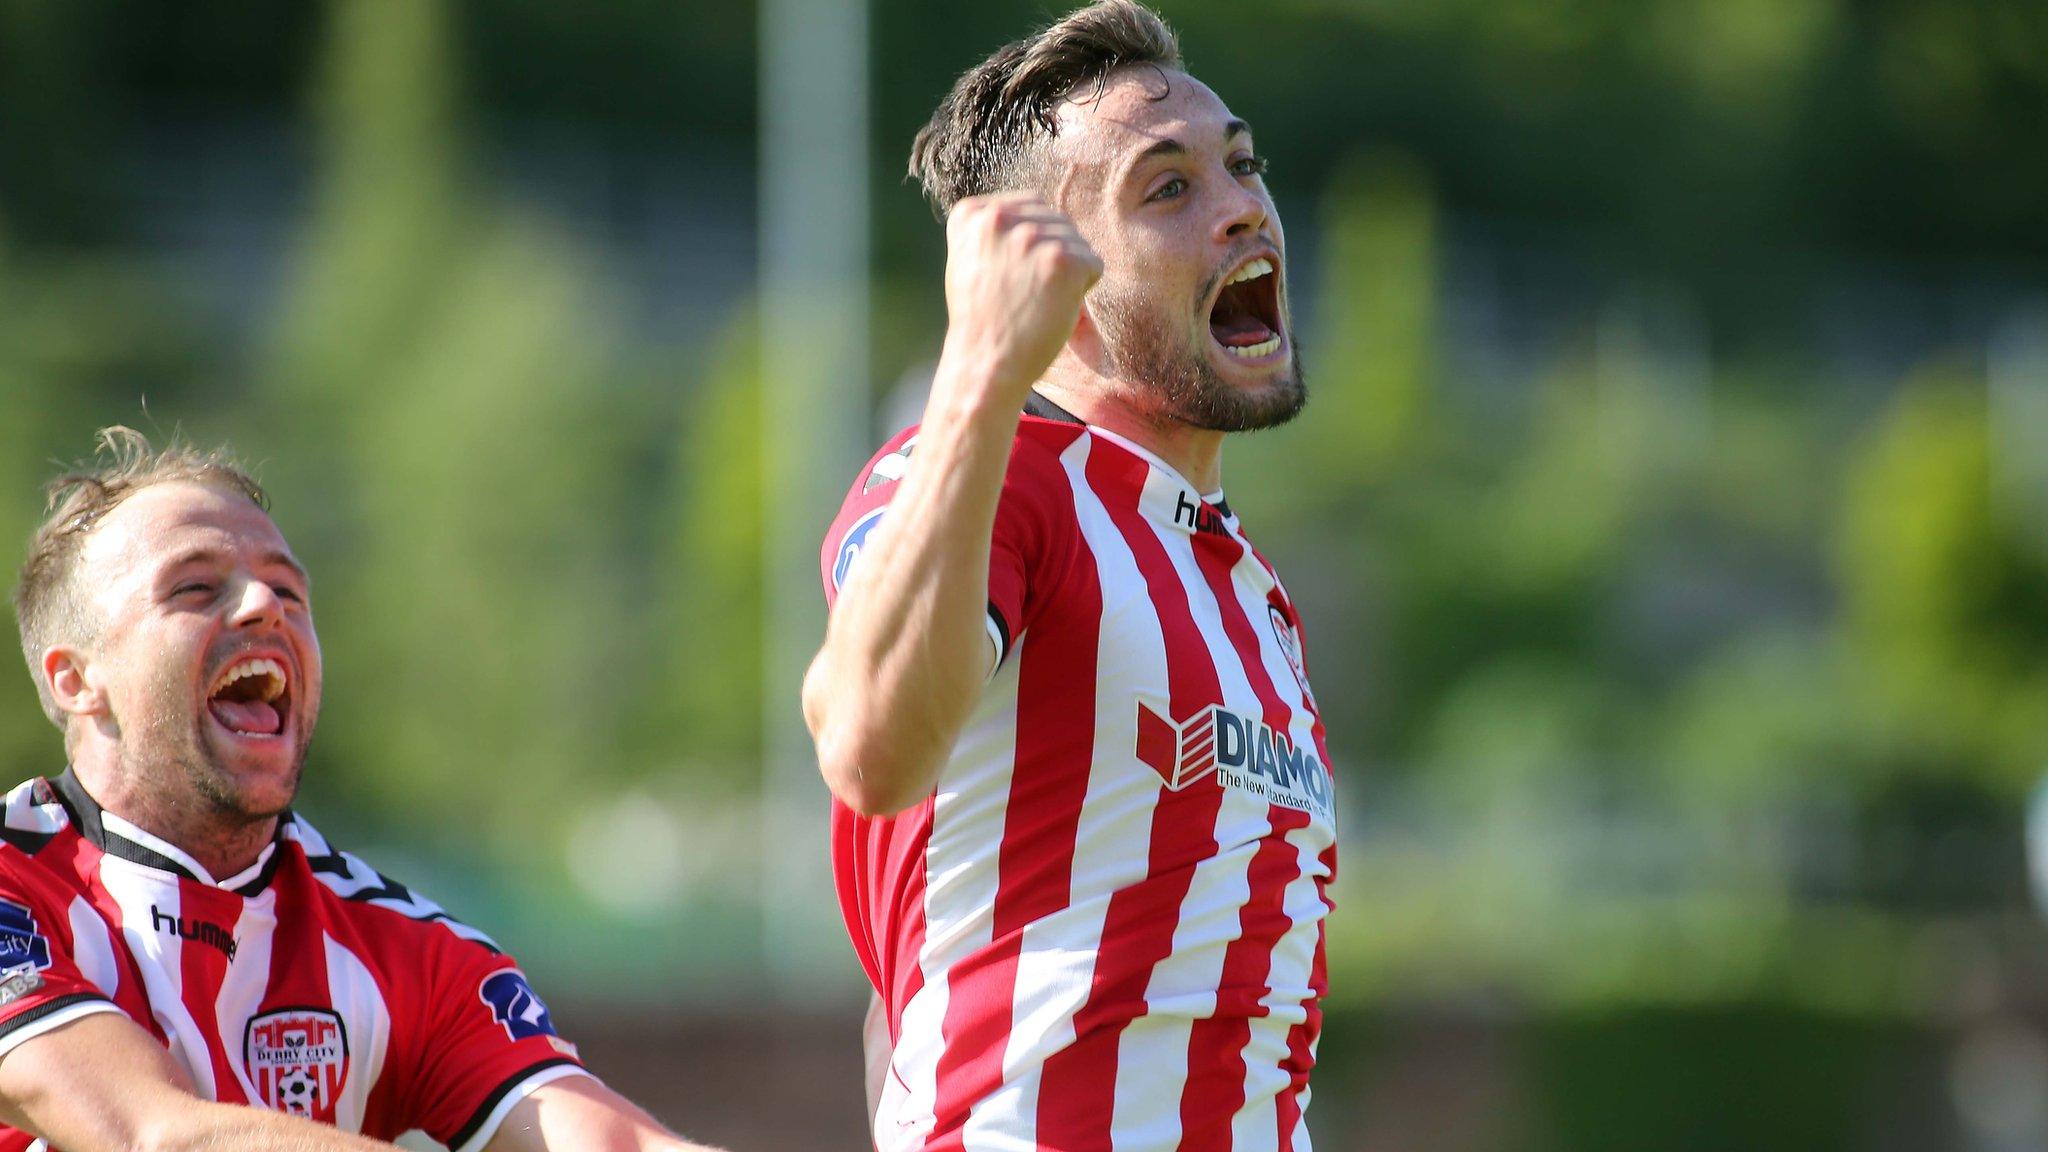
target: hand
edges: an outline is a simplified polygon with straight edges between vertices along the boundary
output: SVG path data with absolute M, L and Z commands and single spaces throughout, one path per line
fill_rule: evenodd
M 984 399 L 1004 408 L 1018 407 L 1072 334 L 1086 293 L 1103 272 L 1103 263 L 1069 219 L 1032 192 L 1012 192 L 962 199 L 947 219 L 948 249 L 946 288 L 949 322 L 944 361 L 971 369 L 967 375 L 992 390 Z

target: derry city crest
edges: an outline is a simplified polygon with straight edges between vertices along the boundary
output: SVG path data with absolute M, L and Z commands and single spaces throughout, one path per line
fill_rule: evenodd
M 326 1009 L 300 1008 L 272 1011 L 249 1021 L 245 1035 L 245 1065 L 262 1101 L 273 1110 L 332 1123 L 337 1100 L 348 1075 L 348 1045 L 345 1027 L 339 1015 Z

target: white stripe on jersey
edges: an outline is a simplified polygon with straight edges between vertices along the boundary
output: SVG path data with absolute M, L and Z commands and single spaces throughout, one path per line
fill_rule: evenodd
M 1306 1018 L 1315 941 L 1310 939 L 1298 945 L 1292 932 L 1276 945 L 1267 979 L 1268 991 L 1261 1001 L 1270 1014 L 1254 1021 L 1244 1051 L 1247 1105 L 1234 1120 L 1233 1131 L 1240 1142 L 1264 1138 L 1276 1129 L 1278 1097 L 1288 1090 L 1292 1079 L 1283 1066 L 1289 1055 L 1289 1039 L 1292 1028 Z M 1322 912 L 1322 896 L 1317 892 L 1316 877 L 1321 868 L 1314 849 L 1301 842 L 1307 828 L 1292 829 L 1287 840 L 1298 850 L 1298 873 L 1288 884 L 1283 897 L 1283 914 L 1297 923 Z M 1310 1144 L 1305 1122 L 1298 1123 L 1293 1147 L 1307 1152 Z M 1299 1104 L 1306 1115 L 1308 1093 L 1305 1086 Z
M 335 1109 L 335 1124 L 347 1131 L 360 1131 L 370 1092 L 382 1075 L 390 1039 L 391 1023 L 388 1008 L 373 974 L 359 958 L 324 932 L 323 939 L 330 1006 L 354 1027 L 349 1039 L 350 1070 Z
M 1046 1059 L 1075 1040 L 1074 1018 L 1088 999 L 1112 893 L 1144 879 L 1149 868 L 1148 851 L 1158 791 L 1147 783 L 1136 789 L 1126 769 L 1137 741 L 1137 720 L 1129 686 L 1168 684 L 1166 642 L 1133 553 L 1085 475 L 1094 442 L 1084 435 L 1062 453 L 1077 521 L 1093 557 L 1104 618 L 1117 614 L 1127 622 L 1125 631 L 1103 626 L 1097 639 L 1095 721 L 1091 768 L 1072 850 L 1071 894 L 1078 900 L 1065 914 L 1036 922 L 1025 929 L 1028 965 L 1020 964 L 1011 1051 L 1013 1065 L 1029 1064 L 1032 1110 L 1021 1130 L 1035 1133 L 1038 1085 Z
M 248 1102 L 265 1100 L 244 1062 L 247 1054 L 244 1039 L 245 1023 L 258 1015 L 271 979 L 276 893 L 268 889 L 255 898 L 246 900 L 232 932 L 237 945 L 234 961 L 229 964 L 214 1004 L 217 1034 L 222 1040 L 222 1051 Z
M 1269 1014 L 1254 1020 L 1244 1051 L 1246 1104 L 1232 1126 L 1239 1141 L 1263 1137 L 1276 1129 L 1278 1097 L 1290 1087 L 1291 1077 L 1285 1069 L 1291 1028 L 1306 1018 L 1306 1004 L 1314 997 L 1310 986 L 1317 940 L 1313 935 L 1290 931 L 1275 944 L 1266 978 L 1267 992 L 1261 1001 Z M 1241 609 L 1259 637 L 1259 655 L 1267 677 L 1279 699 L 1291 709 L 1290 738 L 1297 748 L 1315 748 L 1315 716 L 1290 662 L 1267 634 L 1271 627 L 1268 597 L 1277 584 L 1232 522 L 1230 527 L 1244 550 L 1231 574 Z M 1282 894 L 1282 914 L 1295 924 L 1313 921 L 1326 911 L 1316 881 L 1322 870 L 1310 825 L 1289 830 L 1286 841 L 1297 851 L 1296 870 Z M 1293 1146 L 1305 1152 L 1310 1148 L 1306 1123 L 1298 1123 Z M 1306 1089 L 1300 1103 L 1306 1113 Z
M 1154 967 L 1144 998 L 1158 1015 L 1135 1021 L 1122 1035 L 1117 1060 L 1118 1078 L 1112 1138 L 1116 1147 L 1173 1147 L 1181 1137 L 1181 1101 L 1189 1069 L 1190 1038 L 1195 1020 L 1214 1015 L 1227 944 L 1239 936 L 1239 912 L 1251 896 L 1247 870 L 1259 838 L 1271 829 L 1265 801 L 1224 788 L 1215 826 L 1229 833 L 1211 832 L 1223 844 L 1248 845 L 1228 854 L 1217 853 L 1200 862 L 1178 911 L 1171 952 Z M 1150 516 L 1143 519 L 1173 567 L 1226 699 L 1254 699 L 1231 644 L 1217 642 L 1226 635 L 1217 601 L 1195 559 L 1192 537 Z M 1156 467 L 1147 476 L 1143 500 L 1170 506 L 1185 486 Z
M 891 1064 L 904 1087 L 897 1111 L 883 1110 L 876 1119 L 876 1142 L 882 1149 L 915 1148 L 936 1122 L 938 1064 L 943 1051 L 942 1026 L 952 996 L 947 974 L 954 963 L 990 945 L 993 925 L 990 917 L 999 884 L 999 859 L 991 847 L 1001 844 L 1015 758 L 1015 708 L 1020 662 L 1012 660 L 999 666 L 955 746 L 955 753 L 938 781 L 933 804 L 932 833 L 926 854 L 925 937 L 918 959 L 924 982 L 904 1011 L 902 1038 Z
M 108 854 L 100 863 L 100 881 L 121 910 L 120 930 L 128 952 L 138 961 L 155 1022 L 166 1038 L 170 1054 L 189 1072 L 201 1097 L 211 1100 L 219 1099 L 207 1038 L 184 1004 L 182 940 L 176 934 L 156 931 L 151 917 L 155 912 L 175 919 L 183 914 L 177 877 Z
M 120 972 L 107 925 L 83 896 L 75 896 L 67 909 L 72 941 L 72 958 L 82 975 L 91 982 L 111 1001 L 118 993 L 120 986 Z

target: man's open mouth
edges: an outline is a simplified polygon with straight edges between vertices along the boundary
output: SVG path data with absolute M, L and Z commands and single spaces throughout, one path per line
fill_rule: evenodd
M 1240 267 L 1224 282 L 1210 311 L 1209 324 L 1213 338 L 1233 357 L 1245 360 L 1258 360 L 1278 352 L 1282 343 L 1282 322 L 1280 318 L 1278 275 L 1272 259 L 1260 255 Z
M 249 736 L 275 736 L 283 730 L 288 677 L 284 669 L 276 660 L 265 657 L 251 657 L 234 662 L 218 676 L 211 687 L 207 703 L 212 716 L 224 727 L 237 734 Z

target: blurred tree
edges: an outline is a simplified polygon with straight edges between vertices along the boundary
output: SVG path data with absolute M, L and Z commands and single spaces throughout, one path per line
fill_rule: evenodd
M 319 528 L 309 536 L 328 638 L 330 719 L 311 789 L 535 866 L 531 845 L 564 835 L 553 816 L 582 783 L 620 779 L 637 767 L 619 762 L 620 737 L 644 669 L 616 654 L 634 652 L 645 608 L 618 556 L 660 546 L 647 525 L 599 511 L 625 507 L 645 429 L 644 397 L 614 388 L 617 338 L 587 258 L 545 224 L 505 208 L 469 179 L 456 136 L 452 73 L 439 4 L 356 0 L 338 5 L 322 105 L 330 131 L 322 197 L 264 379 L 270 442 L 281 444 L 276 484 Z M 469 817 L 451 828 L 444 814 L 460 810 Z
M 1884 762 L 1897 767 L 1931 767 L 1970 776 L 2015 798 L 2034 783 L 2048 759 L 2048 622 L 2040 591 L 2048 574 L 2025 546 L 2018 527 L 1995 519 L 1990 495 L 1989 436 L 1982 383 L 1936 366 L 1908 381 L 1884 419 L 1849 460 L 1843 519 L 1834 550 L 1844 597 L 1843 627 L 1868 704 L 1864 714 Z
M 650 586 L 658 591 L 648 610 L 658 622 L 655 667 L 640 698 L 646 733 L 645 755 L 704 789 L 751 793 L 759 787 L 762 732 L 763 464 L 757 321 L 750 315 L 737 316 L 708 362 L 711 369 L 697 387 L 674 452 L 677 463 L 672 487 L 666 492 L 669 513 Z

